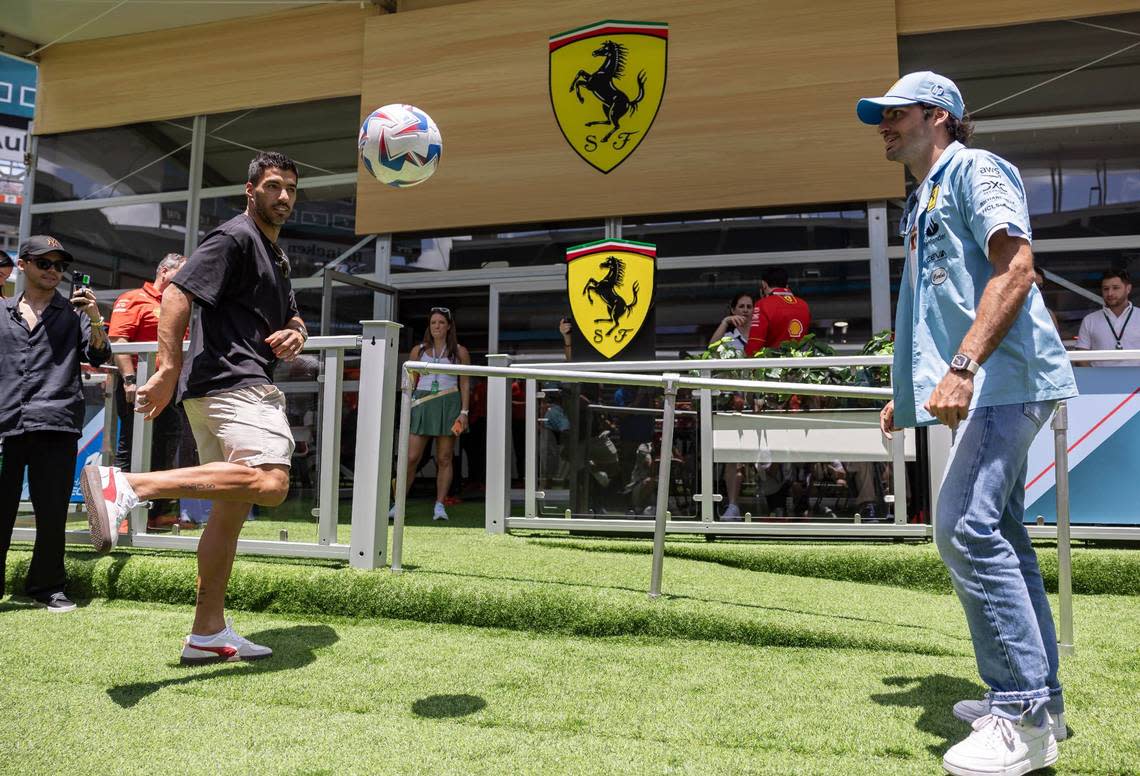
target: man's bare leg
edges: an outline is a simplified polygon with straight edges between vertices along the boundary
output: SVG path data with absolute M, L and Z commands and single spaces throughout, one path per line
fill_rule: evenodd
M 252 506 L 250 502 L 213 501 L 209 520 L 198 543 L 197 556 L 198 572 L 195 617 L 191 633 L 198 635 L 214 635 L 225 628 L 224 608 L 225 594 L 232 569 L 238 539 L 246 518 Z
M 149 500 L 157 498 L 203 498 L 218 502 L 234 502 L 267 506 L 275 506 L 281 503 L 288 493 L 289 467 L 285 465 L 269 465 L 252 467 L 236 463 L 216 462 L 193 467 L 145 473 L 124 473 L 126 480 L 140 500 Z

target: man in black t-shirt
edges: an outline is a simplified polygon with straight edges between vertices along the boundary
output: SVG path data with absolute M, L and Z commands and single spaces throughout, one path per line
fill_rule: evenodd
M 183 646 L 182 664 L 196 664 L 270 657 L 273 651 L 236 635 L 224 615 L 224 597 L 241 528 L 253 504 L 275 507 L 287 497 L 293 444 L 282 392 L 272 384 L 271 373 L 278 360 L 293 360 L 308 339 L 289 281 L 289 261 L 276 241 L 295 204 L 298 174 L 294 162 L 280 153 L 260 153 L 251 162 L 246 186 L 247 210 L 209 233 L 163 294 L 160 318 L 158 368 L 136 395 L 136 411 L 152 421 L 172 400 L 176 387 L 197 443 L 201 466 L 149 473 L 127 473 L 111 467 L 86 466 L 81 479 L 95 550 L 106 553 L 116 544 L 118 523 L 139 501 L 160 498 L 211 498 L 211 515 L 198 546 L 198 584 L 194 625 Z M 190 324 L 190 349 L 183 360 L 182 334 Z

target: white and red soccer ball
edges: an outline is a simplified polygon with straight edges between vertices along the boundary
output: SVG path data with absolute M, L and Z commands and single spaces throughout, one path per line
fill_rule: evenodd
M 360 155 L 365 168 L 380 182 L 393 187 L 402 188 L 418 185 L 428 179 L 437 169 L 442 151 L 442 141 L 439 129 L 428 114 L 412 105 L 404 104 L 390 104 L 373 111 L 362 124 L 358 141 Z

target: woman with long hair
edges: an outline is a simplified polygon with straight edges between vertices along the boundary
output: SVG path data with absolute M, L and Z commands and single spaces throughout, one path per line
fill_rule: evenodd
M 433 511 L 433 520 L 448 520 L 444 504 L 453 476 L 454 445 L 459 434 L 467 430 L 469 422 L 469 377 L 435 374 L 419 374 L 411 377 L 417 381 L 413 389 L 408 458 L 407 484 L 410 490 L 420 460 L 430 439 L 435 439 L 436 487 L 436 500 Z M 445 307 L 433 307 L 430 312 L 428 326 L 422 342 L 411 349 L 408 360 L 444 364 L 471 364 L 468 350 L 457 342 L 456 328 L 450 309 Z M 389 517 L 394 517 L 394 508 Z
M 736 351 L 739 357 L 743 357 L 748 338 L 754 304 L 754 295 L 744 292 L 735 294 L 728 308 L 729 314 L 722 319 L 711 339 L 710 346 L 724 340 L 724 346 Z M 721 516 L 721 521 L 741 521 L 742 517 L 737 502 L 744 472 L 743 465 L 738 463 L 723 464 L 726 492 L 726 503 Z M 733 394 L 731 409 L 739 411 L 744 408 L 746 398 L 741 394 Z

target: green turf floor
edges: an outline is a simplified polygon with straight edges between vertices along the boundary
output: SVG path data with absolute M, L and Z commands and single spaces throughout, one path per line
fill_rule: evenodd
M 236 625 L 277 652 L 271 661 L 192 669 L 176 665 L 189 611 L 183 607 L 96 601 L 69 615 L 56 615 L 8 601 L 0 607 L 0 769 L 13 774 L 309 774 L 628 773 L 937 774 L 940 755 L 968 729 L 949 714 L 953 701 L 979 693 L 971 659 L 875 651 L 774 648 L 660 639 L 596 639 L 389 621 L 316 620 L 242 613 Z M 1086 651 L 1068 664 L 1071 740 L 1062 744 L 1057 773 L 1133 774 L 1137 765 L 1135 672 L 1130 693 L 1118 674 L 1123 664 L 1102 665 L 1106 648 L 1123 657 L 1117 639 L 1136 644 L 1140 634 L 1134 621 L 1121 627 L 1086 628 Z

